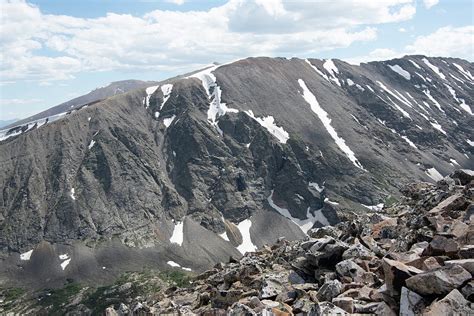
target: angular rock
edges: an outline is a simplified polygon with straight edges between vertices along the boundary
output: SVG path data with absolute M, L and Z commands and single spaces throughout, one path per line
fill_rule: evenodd
M 317 294 L 317 297 L 319 301 L 326 301 L 331 302 L 333 298 L 334 298 L 340 294 L 342 289 L 342 285 L 340 281 L 336 280 L 332 280 L 332 281 L 327 282 L 322 285 Z
M 400 299 L 400 315 L 407 316 L 412 316 L 419 315 L 425 306 L 425 302 L 422 296 L 410 290 L 405 287 L 402 287 Z
M 460 265 L 470 273 L 473 275 L 474 275 L 474 259 L 461 259 L 457 260 L 451 260 L 445 261 L 445 265 L 447 266 Z
M 387 289 L 390 293 L 396 292 L 397 293 L 400 291 L 401 287 L 405 285 L 405 280 L 424 271 L 404 264 L 400 262 L 384 258 L 382 263 Z
M 457 242 L 450 238 L 444 237 L 445 236 L 436 235 L 423 252 L 423 256 L 435 256 L 446 255 L 451 257 L 456 256 L 459 249 L 459 246 Z
M 354 313 L 354 299 L 350 297 L 337 297 L 332 300 L 332 302 L 333 304 L 338 307 L 351 314 Z
M 469 272 L 459 265 L 452 265 L 454 266 L 443 267 L 437 270 L 421 273 L 411 277 L 406 280 L 406 286 L 411 290 L 421 295 L 444 295 L 459 287 L 472 278 L 471 274 Z
M 423 315 L 426 316 L 451 315 L 474 315 L 474 310 L 471 303 L 465 299 L 461 293 L 458 290 L 454 289 L 445 297 L 439 301 L 435 301 L 424 311 Z

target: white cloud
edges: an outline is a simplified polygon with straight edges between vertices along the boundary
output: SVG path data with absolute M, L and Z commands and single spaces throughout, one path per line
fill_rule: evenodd
M 3 105 L 21 105 L 26 104 L 37 103 L 42 101 L 42 99 L 35 98 L 29 99 L 24 99 L 15 98 L 11 99 L 0 99 L 0 104 Z
M 439 2 L 439 0 L 423 0 L 423 1 L 425 8 L 429 9 L 434 6 L 438 4 Z
M 185 3 L 185 0 L 165 0 L 166 2 L 171 3 L 178 5 L 181 5 Z
M 422 54 L 430 56 L 457 57 L 467 59 L 472 61 L 474 54 L 474 26 L 455 27 L 449 26 L 438 29 L 434 33 L 424 36 L 420 36 L 416 38 L 414 42 L 406 47 L 407 54 Z
M 397 30 L 402 33 L 403 33 L 407 32 L 406 28 L 405 28 L 402 27 Z
M 359 64 L 362 62 L 399 58 L 405 55 L 416 54 L 424 55 L 434 57 L 456 57 L 465 59 L 471 61 L 473 60 L 474 52 L 473 37 L 474 39 L 474 26 L 455 27 L 449 26 L 440 28 L 431 34 L 416 37 L 413 43 L 410 44 L 400 51 L 384 48 L 374 50 L 367 55 L 343 59 L 352 64 Z
M 347 47 L 356 42 L 374 40 L 377 35 L 376 28 L 377 24 L 397 22 L 411 19 L 415 13 L 415 0 L 384 0 L 380 1 L 348 0 L 322 2 L 269 0 L 232 0 L 221 6 L 205 11 L 152 11 L 142 16 L 109 13 L 105 16 L 87 19 L 61 15 L 45 14 L 37 7 L 20 0 L 0 0 L 2 7 L 2 27 L 0 31 L 0 57 L 2 61 L 0 75 L 4 81 L 29 79 L 44 82 L 53 80 L 73 78 L 75 74 L 85 71 L 127 70 L 136 71 L 183 71 L 216 61 L 223 62 L 249 56 L 263 55 L 272 56 L 310 56 L 322 51 Z

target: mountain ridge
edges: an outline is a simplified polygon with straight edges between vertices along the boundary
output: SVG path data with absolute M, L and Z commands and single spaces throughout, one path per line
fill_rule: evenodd
M 0 272 L 0 279 L 9 280 L 19 272 L 17 265 L 33 270 L 18 257 L 45 241 L 49 253 L 76 253 L 65 269 L 45 269 L 49 279 L 60 281 L 67 277 L 88 278 L 103 272 L 100 267 L 112 264 L 101 246 L 109 245 L 120 254 L 110 277 L 126 269 L 149 263 L 150 251 L 198 272 L 230 255 L 239 256 L 239 249 L 255 249 L 284 235 L 290 240 L 302 238 L 309 223 L 317 227 L 337 223 L 346 212 L 361 212 L 396 197 L 402 184 L 414 180 L 430 181 L 460 166 L 472 169 L 472 116 L 467 109 L 474 101 L 474 68 L 471 62 L 414 56 L 390 61 L 353 66 L 337 60 L 266 58 L 250 58 L 204 70 L 109 98 L 80 109 L 44 126 L 34 127 L 0 142 L 0 161 L 5 172 L 0 178 L 3 188 L 0 215 L 0 246 L 5 269 Z M 87 262 L 96 268 L 86 273 L 77 274 Z M 85 242 L 89 259 L 80 258 Z M 198 244 L 199 237 L 208 240 L 208 247 Z M 162 259 L 157 262 L 160 267 L 166 266 Z M 130 262 L 130 253 L 137 263 Z

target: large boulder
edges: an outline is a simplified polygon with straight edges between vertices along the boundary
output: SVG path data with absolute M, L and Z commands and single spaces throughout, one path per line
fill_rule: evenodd
M 406 280 L 407 288 L 416 292 L 421 295 L 444 295 L 459 287 L 472 278 L 470 273 L 460 265 L 449 266 L 443 267 L 437 270 L 425 272 L 411 277 Z

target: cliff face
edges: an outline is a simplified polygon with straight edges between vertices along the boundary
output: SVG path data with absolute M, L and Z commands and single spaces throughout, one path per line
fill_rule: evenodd
M 71 260 L 62 268 L 62 259 L 45 268 L 50 280 L 77 277 L 87 279 L 109 276 L 145 265 L 163 267 L 170 259 L 198 271 L 269 243 L 284 235 L 289 240 L 301 238 L 309 228 L 338 223 L 340 215 L 348 211 L 363 212 L 396 196 L 401 184 L 414 180 L 432 181 L 460 166 L 472 168 L 473 137 L 471 105 L 474 101 L 474 68 L 471 63 L 457 59 L 408 56 L 401 59 L 353 66 L 337 60 L 251 58 L 207 69 L 189 76 L 112 97 L 81 108 L 54 121 L 26 124 L 4 135 L 0 145 L 1 183 L 0 216 L 1 278 L 6 281 L 21 272 L 28 280 L 37 276 L 33 258 L 47 248 L 57 257 L 67 253 Z M 33 250 L 30 260 L 21 260 L 20 255 Z

